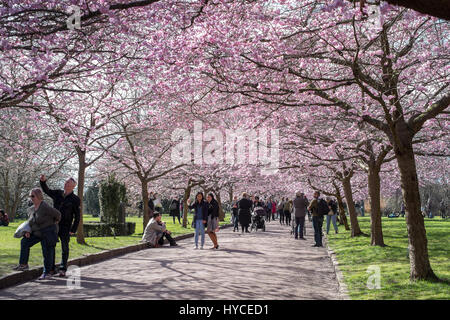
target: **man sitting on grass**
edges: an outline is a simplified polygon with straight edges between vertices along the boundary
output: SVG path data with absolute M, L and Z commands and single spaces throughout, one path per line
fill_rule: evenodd
M 170 236 L 171 232 L 166 229 L 165 223 L 161 221 L 161 214 L 156 211 L 153 215 L 152 219 L 150 220 L 145 229 L 141 242 L 148 242 L 153 247 L 161 247 L 164 243 L 164 236 L 168 240 L 171 246 L 177 246 L 175 240 Z

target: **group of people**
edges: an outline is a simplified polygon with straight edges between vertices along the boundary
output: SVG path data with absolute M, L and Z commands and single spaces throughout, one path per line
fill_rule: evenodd
M 194 238 L 195 244 L 195 249 L 203 249 L 205 242 L 205 229 L 213 244 L 212 249 L 219 249 L 218 239 L 216 233 L 219 227 L 219 205 L 213 193 L 209 193 L 205 199 L 203 192 L 198 192 L 192 205 L 190 199 L 187 200 L 188 208 L 194 211 L 192 226 L 195 230 L 195 234 Z M 174 239 L 170 236 L 171 232 L 166 227 L 165 223 L 161 221 L 161 213 L 158 211 L 154 211 L 150 213 L 152 217 L 146 227 L 143 235 L 142 242 L 146 242 L 155 248 L 164 244 L 164 238 L 168 240 L 171 246 L 175 246 L 177 245 Z M 170 214 L 173 218 L 175 224 L 175 217 L 177 217 L 180 224 L 180 212 L 181 210 L 178 198 L 177 197 L 172 200 L 170 206 Z M 151 206 L 148 207 L 152 210 Z
M 437 205 L 437 202 L 433 201 L 431 194 L 430 194 L 424 206 L 422 206 L 422 213 L 423 217 L 432 218 L 437 214 L 440 213 L 440 214 L 442 218 L 446 218 L 447 217 L 446 213 L 447 209 L 446 199 L 444 197 Z M 402 201 L 402 205 L 404 208 L 404 204 Z
M 47 185 L 47 180 L 43 174 L 40 179 L 41 189 L 37 188 L 33 189 L 30 194 L 30 200 L 33 204 L 30 208 L 30 215 L 27 221 L 28 229 L 23 234 L 19 263 L 14 269 L 20 271 L 29 269 L 28 264 L 30 248 L 36 244 L 41 242 L 44 262 L 44 271 L 39 279 L 43 280 L 57 273 L 62 277 L 66 276 L 70 237 L 76 233 L 80 219 L 80 200 L 73 192 L 77 182 L 72 178 L 67 179 L 62 190 L 51 190 Z M 252 211 L 256 208 L 265 208 L 267 221 L 278 219 L 282 225 L 291 225 L 291 216 L 294 215 L 295 223 L 294 231 L 295 239 L 304 239 L 304 228 L 306 215 L 311 215 L 314 229 L 315 246 L 322 247 L 322 226 L 325 215 L 327 219 L 327 234 L 332 223 L 337 234 L 338 230 L 336 223 L 337 205 L 331 198 L 322 199 L 319 192 L 314 192 L 314 198 L 310 203 L 303 192 L 297 192 L 295 199 L 282 198 L 277 202 L 271 197 L 265 203 L 257 196 L 250 197 L 245 191 L 239 201 L 235 196 L 232 206 L 232 217 L 234 224 L 233 232 L 238 231 L 240 223 L 243 233 L 249 233 Z M 205 197 L 202 192 L 197 192 L 194 203 L 187 201 L 188 208 L 194 211 L 192 226 L 195 230 L 195 249 L 203 249 L 205 242 L 205 230 L 214 245 L 211 249 L 219 249 L 217 234 L 219 226 L 219 205 L 212 192 Z M 177 245 L 165 223 L 161 221 L 161 212 L 162 207 L 160 199 L 156 193 L 150 193 L 149 207 L 151 218 L 144 231 L 142 242 L 146 242 L 155 247 L 162 246 L 166 238 L 172 247 Z M 176 196 L 170 203 L 170 211 L 174 221 L 177 216 L 180 224 L 180 202 Z M 61 241 L 62 257 L 58 271 L 55 266 L 55 248 L 58 241 Z M 0 225 L 8 225 L 8 218 L 4 210 L 0 210 Z M 44 192 L 53 200 L 53 207 L 44 201 Z
M 173 219 L 173 223 L 175 224 L 177 218 L 179 224 L 181 224 L 181 220 L 182 204 L 180 201 L 178 196 L 174 196 L 171 200 L 170 204 L 169 205 L 169 214 Z M 162 208 L 163 208 L 162 204 L 161 199 L 158 193 L 150 192 L 148 201 L 149 213 L 150 217 L 152 217 L 154 212 L 159 212 L 157 213 L 162 214 Z
M 42 280 L 49 278 L 57 273 L 62 277 L 66 277 L 67 266 L 69 255 L 69 247 L 70 237 L 76 233 L 80 219 L 80 198 L 73 193 L 77 183 L 73 178 L 69 178 L 65 182 L 63 190 L 57 189 L 53 190 L 48 187 L 46 182 L 46 178 L 43 174 L 40 178 L 40 184 L 41 188 L 36 188 L 31 191 L 29 196 L 32 204 L 30 208 L 30 215 L 25 225 L 27 226 L 22 233 L 20 256 L 19 263 L 14 269 L 18 271 L 29 270 L 28 264 L 30 248 L 36 244 L 41 242 L 44 264 L 43 273 L 39 279 Z M 55 261 L 55 248 L 58 241 L 61 241 L 62 255 L 61 262 L 59 266 L 59 270 L 56 270 Z M 47 194 L 53 201 L 53 207 L 45 202 L 43 193 Z
M 263 207 L 266 211 L 265 219 L 268 221 L 279 219 L 280 224 L 290 226 L 295 223 L 294 230 L 294 235 L 295 239 L 305 239 L 304 235 L 305 217 L 308 216 L 312 222 L 314 230 L 315 246 L 322 247 L 322 230 L 324 218 L 326 216 L 326 232 L 329 234 L 330 224 L 332 224 L 336 233 L 338 233 L 337 220 L 337 203 L 328 196 L 326 199 L 320 198 L 320 193 L 316 191 L 310 203 L 303 192 L 296 192 L 296 197 L 292 200 L 286 197 L 281 198 L 278 202 L 271 197 L 265 203 L 257 196 L 250 197 L 245 191 L 239 201 L 235 196 L 231 206 L 232 210 L 233 232 L 239 231 L 239 224 L 242 229 L 242 233 L 248 233 L 251 220 L 251 213 L 255 207 Z M 292 223 L 292 214 L 295 220 Z

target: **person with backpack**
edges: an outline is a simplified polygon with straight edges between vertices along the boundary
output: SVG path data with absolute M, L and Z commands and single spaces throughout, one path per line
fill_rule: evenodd
M 174 217 L 173 218 L 173 222 L 175 225 L 175 218 L 177 218 L 179 222 L 179 224 L 181 224 L 180 217 L 180 203 L 178 199 L 178 196 L 175 196 L 172 200 L 169 207 L 170 212 L 170 216 Z
M 312 220 L 314 231 L 315 245 L 312 247 L 323 247 L 322 240 L 322 229 L 324 217 L 328 214 L 329 210 L 328 204 L 324 199 L 320 198 L 320 192 L 316 191 L 314 194 L 314 198 L 311 202 L 308 208 L 311 212 L 312 216 Z
M 286 225 L 289 225 L 290 227 L 291 221 L 291 208 L 292 210 L 291 199 L 290 201 L 287 197 L 283 207 L 283 213 Z

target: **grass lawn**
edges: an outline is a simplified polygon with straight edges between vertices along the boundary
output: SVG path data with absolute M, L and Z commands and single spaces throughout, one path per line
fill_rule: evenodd
M 70 259 L 110 249 L 136 244 L 141 240 L 143 231 L 143 222 L 142 218 L 134 217 L 126 217 L 127 222 L 136 222 L 136 231 L 132 236 L 108 237 L 92 237 L 86 238 L 87 245 L 83 245 L 77 244 L 76 239 L 72 238 L 70 242 Z M 20 252 L 20 240 L 13 237 L 15 230 L 24 220 L 16 220 L 7 227 L 0 227 L 0 277 L 13 272 L 12 267 L 18 264 Z M 184 228 L 176 222 L 174 225 L 171 217 L 164 214 L 162 220 L 166 222 L 167 228 L 171 231 L 173 236 L 178 236 L 184 234 L 193 232 L 192 227 Z M 29 263 L 30 268 L 43 265 L 42 251 L 40 243 L 31 248 Z M 56 262 L 59 263 L 61 256 L 61 247 L 59 242 L 56 247 Z M 99 219 L 85 214 L 83 218 L 85 222 L 92 221 L 99 221 Z M 231 215 L 227 214 L 224 221 L 220 225 L 229 223 Z M 192 215 L 188 215 L 190 220 Z
M 424 281 L 410 282 L 409 277 L 410 265 L 407 256 L 408 241 L 405 218 L 382 218 L 384 240 L 387 247 L 380 247 L 370 246 L 370 237 L 364 237 L 350 238 L 350 231 L 345 231 L 343 226 L 339 226 L 339 234 L 335 235 L 331 226 L 328 238 L 330 247 L 336 254 L 346 284 L 352 299 L 392 299 L 396 300 L 413 299 L 450 299 L 450 220 L 443 220 L 439 217 L 432 219 L 425 219 L 428 242 L 428 247 L 431 265 L 436 275 L 441 279 L 447 280 L 447 283 L 433 283 Z M 379 266 L 381 271 L 381 289 L 367 289 L 367 283 L 370 273 L 367 273 L 367 268 L 371 265 Z M 370 217 L 360 217 L 359 221 L 362 231 L 370 235 Z

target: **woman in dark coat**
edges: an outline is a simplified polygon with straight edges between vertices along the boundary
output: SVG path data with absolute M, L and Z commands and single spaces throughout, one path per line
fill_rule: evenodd
M 170 216 L 174 217 L 173 218 L 173 222 L 175 225 L 175 218 L 177 217 L 179 224 L 181 224 L 180 217 L 180 203 L 177 196 L 171 201 L 169 208 L 170 210 Z
M 216 232 L 214 232 L 218 229 L 219 225 L 219 220 L 218 222 L 219 214 L 219 206 L 218 202 L 214 199 L 214 195 L 210 192 L 207 197 L 208 207 L 207 230 L 207 232 L 214 245 L 212 249 L 218 249 L 219 247 Z
M 238 203 L 239 221 L 241 225 L 242 229 L 242 233 L 244 232 L 244 228 L 246 233 L 249 233 L 248 228 L 251 222 L 251 211 L 253 203 L 252 202 L 248 197 L 247 193 L 243 192 L 242 198 Z

